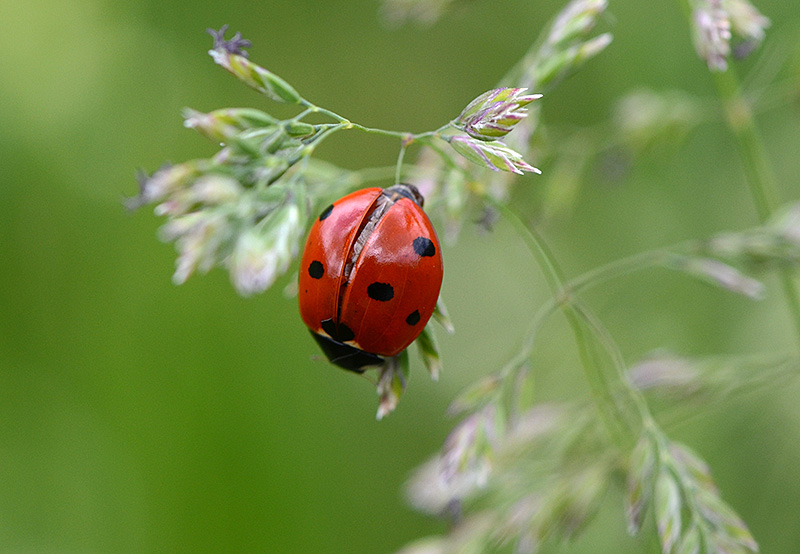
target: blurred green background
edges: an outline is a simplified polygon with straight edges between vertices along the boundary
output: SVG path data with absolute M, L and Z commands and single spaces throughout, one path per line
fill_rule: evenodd
M 173 286 L 174 249 L 155 238 L 159 222 L 149 209 L 127 214 L 120 199 L 136 192 L 135 170 L 210 155 L 214 147 L 181 124 L 180 111 L 185 105 L 203 111 L 230 106 L 274 107 L 212 64 L 205 29 L 227 23 L 253 41 L 250 58 L 281 75 L 311 100 L 366 125 L 418 132 L 433 129 L 455 116 L 470 99 L 494 85 L 563 4 L 559 1 L 485 0 L 466 2 L 435 26 L 388 28 L 380 22 L 376 0 L 184 1 L 0 0 L 0 431 L 0 552 L 17 553 L 306 553 L 392 552 L 410 540 L 446 528 L 408 509 L 400 488 L 410 471 L 438 448 L 454 422 L 443 415 L 455 393 L 514 354 L 521 331 L 548 294 L 538 271 L 516 235 L 502 222 L 488 235 L 468 226 L 457 244 L 446 248 L 445 298 L 457 329 L 455 336 L 440 336 L 445 370 L 439 383 L 431 383 L 417 362 L 397 413 L 377 423 L 374 387 L 323 362 L 297 314 L 295 301 L 280 294 L 289 277 L 258 298 L 239 299 L 222 269 Z M 618 181 L 591 170 L 569 212 L 548 222 L 542 230 L 570 276 L 636 251 L 757 224 L 732 140 L 714 113 L 671 153 L 649 153 Z M 668 430 L 707 457 L 725 497 L 747 521 L 766 554 L 800 552 L 800 414 L 798 382 L 725 402 Z M 688 355 L 790 350 L 793 335 L 775 278 L 766 277 L 770 294 L 759 304 L 664 272 L 651 272 L 597 289 L 588 296 L 631 362 L 660 346 Z M 616 99 L 633 88 L 682 89 L 713 102 L 714 88 L 707 69 L 695 56 L 678 2 L 612 1 L 605 25 L 616 37 L 611 47 L 543 101 L 543 121 L 563 133 L 607 120 Z M 800 182 L 800 109 L 795 100 L 758 115 L 785 200 L 797 199 Z M 538 391 L 542 399 L 578 397 L 586 392 L 569 334 L 557 317 L 537 358 Z M 577 552 L 656 552 L 653 540 L 627 538 L 619 494 L 611 492 L 587 533 L 573 545 L 549 550 Z M 393 140 L 342 132 L 319 149 L 319 156 L 348 168 L 393 164 L 398 150 Z M 774 22 L 765 46 L 777 60 L 798 60 L 798 3 L 766 0 L 756 3 Z M 546 164 L 543 175 L 519 179 L 515 197 L 522 213 L 536 213 L 537 187 L 549 186 Z

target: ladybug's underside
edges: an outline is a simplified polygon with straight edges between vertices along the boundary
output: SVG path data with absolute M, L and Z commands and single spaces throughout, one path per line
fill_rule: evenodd
M 378 355 L 372 354 L 356 348 L 350 345 L 336 341 L 327 336 L 310 331 L 312 335 L 330 361 L 332 363 L 344 369 L 359 373 L 363 373 L 367 368 L 380 365 L 384 363 L 384 359 Z

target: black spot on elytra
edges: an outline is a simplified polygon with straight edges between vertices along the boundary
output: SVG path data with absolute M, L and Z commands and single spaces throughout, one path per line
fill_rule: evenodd
M 425 237 L 417 237 L 413 242 L 413 246 L 414 250 L 419 256 L 424 257 L 430 257 L 435 255 L 436 251 L 435 246 L 431 240 Z
M 319 217 L 319 221 L 322 221 L 328 217 L 332 212 L 334 208 L 332 204 L 325 208 Z
M 332 338 L 341 342 L 352 341 L 355 337 L 353 331 L 347 326 L 341 323 L 337 325 L 331 318 L 321 321 L 321 328 Z
M 320 279 L 324 274 L 324 267 L 320 261 L 315 260 L 309 265 L 308 272 L 311 277 L 315 279 Z
M 405 319 L 406 323 L 412 326 L 417 324 L 420 320 L 420 314 L 418 310 L 415 310 L 407 316 L 406 321 Z
M 393 287 L 387 283 L 374 282 L 367 287 L 367 294 L 371 299 L 384 302 L 392 299 L 394 295 Z

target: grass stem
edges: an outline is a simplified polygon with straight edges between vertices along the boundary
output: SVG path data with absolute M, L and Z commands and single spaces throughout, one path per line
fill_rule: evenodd
M 752 107 L 743 95 L 739 81 L 733 69 L 729 69 L 723 72 L 714 72 L 715 82 L 722 103 L 727 125 L 736 140 L 738 152 L 742 162 L 751 196 L 761 223 L 765 223 L 773 214 L 777 205 L 777 182 L 761 136 L 754 119 Z M 789 270 L 781 269 L 778 275 L 786 298 L 788 308 L 797 334 L 798 344 L 800 344 L 800 294 Z
M 535 258 L 553 295 L 564 301 L 559 303 L 575 338 L 581 363 L 594 400 L 607 431 L 617 445 L 623 446 L 635 440 L 636 430 L 631 428 L 630 424 L 620 405 L 616 401 L 614 394 L 615 382 L 619 376 L 610 376 L 606 374 L 605 365 L 596 347 L 598 342 L 604 346 L 604 337 L 594 336 L 595 342 L 586 332 L 594 333 L 593 322 L 584 316 L 588 308 L 580 306 L 577 299 L 570 295 L 569 290 L 565 288 L 563 273 L 548 245 L 536 231 L 525 224 L 514 211 L 500 202 L 496 202 L 486 197 L 509 223 L 513 225 Z

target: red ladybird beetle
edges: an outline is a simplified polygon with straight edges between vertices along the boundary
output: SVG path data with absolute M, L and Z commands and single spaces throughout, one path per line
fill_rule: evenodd
M 422 208 L 423 198 L 414 185 L 398 184 L 386 189 L 367 188 L 345 196 L 326 208 L 312 226 L 303 253 L 299 275 L 299 305 L 302 319 L 331 362 L 345 369 L 361 373 L 368 367 L 383 364 L 383 358 L 397 355 L 410 345 L 422 331 L 434 311 L 443 279 L 443 267 L 439 242 L 432 225 Z

